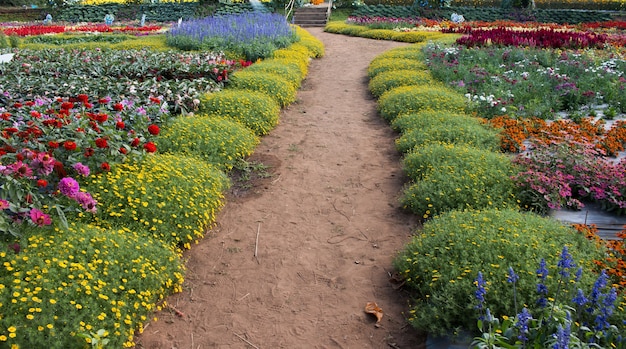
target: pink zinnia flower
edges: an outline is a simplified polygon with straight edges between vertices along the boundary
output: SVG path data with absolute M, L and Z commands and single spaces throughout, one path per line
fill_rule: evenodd
M 50 225 L 51 221 L 50 216 L 35 208 L 34 208 L 30 210 L 29 215 L 33 223 L 38 226 Z
M 97 209 L 97 203 L 89 193 L 84 192 L 80 192 L 76 194 L 75 199 L 81 206 L 83 209 L 90 212 L 95 213 Z
M 77 181 L 74 179 L 70 177 L 65 177 L 60 180 L 60 181 L 58 185 L 58 188 L 61 193 L 66 196 L 70 198 L 74 198 L 79 191 L 80 187 Z
M 85 177 L 89 176 L 90 172 L 90 168 L 86 165 L 83 164 L 79 162 L 73 165 L 74 170 L 76 170 L 78 174 L 79 174 Z
M 7 200 L 1 199 L 0 200 L 0 210 L 8 209 L 9 207 L 9 202 Z

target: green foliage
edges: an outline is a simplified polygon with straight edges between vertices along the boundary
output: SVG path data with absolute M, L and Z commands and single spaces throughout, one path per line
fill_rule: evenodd
M 441 215 L 426 223 L 422 231 L 416 235 L 394 261 L 395 268 L 405 277 L 413 299 L 409 320 L 414 327 L 435 335 L 451 333 L 458 327 L 472 332 L 476 330 L 475 289 L 474 280 L 480 270 L 488 281 L 486 300 L 494 316 L 515 314 L 511 285 L 506 282 L 508 267 L 512 267 L 520 277 L 517 287 L 517 302 L 533 308 L 536 291 L 536 269 L 543 257 L 550 269 L 547 284 L 550 290 L 556 290 L 557 263 L 562 246 L 567 245 L 574 260 L 585 272 L 580 284 L 590 286 L 593 282 L 593 260 L 602 258 L 603 250 L 574 231 L 555 220 L 513 210 L 494 210 L 480 211 L 454 211 Z M 570 300 L 575 293 L 562 288 L 563 296 Z
M 414 85 L 414 86 L 435 84 L 436 83 L 428 71 L 422 70 L 407 69 L 405 70 L 396 69 L 380 73 L 369 81 L 369 91 L 376 97 L 380 97 L 385 92 L 397 87 Z
M 411 43 L 416 43 L 423 42 L 430 38 L 433 39 L 433 36 L 427 34 L 422 32 L 394 32 L 392 36 L 391 35 L 391 40 L 395 41 Z
M 54 21 L 63 21 L 75 23 L 80 22 L 103 22 L 105 16 L 110 13 L 114 15 L 116 21 L 139 21 L 144 13 L 146 16 L 146 21 L 155 22 L 174 22 L 181 18 L 187 20 L 195 17 L 198 6 L 198 2 L 171 2 L 165 3 L 120 4 L 112 3 L 95 6 L 93 5 L 81 5 L 63 6 L 55 9 L 53 15 Z
M 147 236 L 145 232 L 126 228 L 108 230 L 81 224 L 72 224 L 66 230 L 51 227 L 41 228 L 24 242 L 20 253 L 0 251 L 0 262 L 5 266 L 0 272 L 0 313 L 0 336 L 3 340 L 3 347 L 40 348 L 62 349 L 91 347 L 80 334 L 104 330 L 101 336 L 107 339 L 111 349 L 132 346 L 133 332 L 141 330 L 151 313 L 157 310 L 155 304 L 168 294 L 180 291 L 183 280 L 183 268 L 179 255 L 171 246 Z
M 371 63 L 373 63 L 379 60 L 394 59 L 407 59 L 414 60 L 422 62 L 425 57 L 423 51 L 424 44 L 417 44 L 403 47 L 395 48 L 385 52 L 377 56 Z
M 132 37 L 131 35 L 119 34 L 91 35 L 89 34 L 58 34 L 54 35 L 41 35 L 24 38 L 24 44 L 34 43 L 47 44 L 56 46 L 79 43 L 89 43 L 91 42 L 112 44 L 121 42 L 127 40 Z
M 499 131 L 486 125 L 477 118 L 463 114 L 450 113 L 444 110 L 434 111 L 429 110 L 411 114 L 405 114 L 400 116 L 393 121 L 392 127 L 401 131 L 402 133 L 401 137 L 396 140 L 396 145 L 398 150 L 403 153 L 409 152 L 416 147 L 424 146 L 430 143 L 446 143 L 466 145 L 475 147 L 481 149 L 496 151 L 500 150 L 500 144 Z
M 278 123 L 280 111 L 280 107 L 276 101 L 267 93 L 251 89 L 244 90 L 234 88 L 230 88 L 219 92 L 206 94 L 201 100 L 200 107 L 200 111 L 205 114 L 222 116 L 234 119 L 250 129 L 257 135 L 263 135 L 269 133 Z M 284 79 L 283 84 L 287 84 Z
M 379 40 L 391 40 L 393 36 L 396 32 L 392 30 L 382 29 L 368 29 L 370 30 L 363 31 L 359 33 L 360 38 L 361 37 Z
M 296 27 L 296 34 L 300 37 L 299 44 L 305 46 L 309 50 L 311 58 L 320 58 L 324 56 L 325 50 L 324 46 L 322 42 L 307 31 L 299 27 Z
M 403 86 L 395 88 L 384 93 L 378 101 L 378 109 L 382 117 L 388 121 L 391 121 L 401 114 L 412 113 L 427 109 L 440 110 L 445 110 L 451 112 L 464 112 L 467 102 L 465 98 L 457 93 L 441 85 L 432 85 L 428 86 Z
M 418 10 L 412 7 L 412 0 L 411 3 L 406 4 L 402 5 L 396 4 L 393 5 L 389 4 L 365 4 L 356 8 L 351 15 L 355 16 L 378 17 L 405 18 L 409 18 L 419 16 Z
M 437 214 L 456 209 L 517 208 L 517 204 L 514 196 L 515 187 L 510 177 L 515 173 L 515 169 L 510 160 L 506 155 L 465 145 L 457 145 L 437 143 L 431 143 L 413 149 L 403 160 L 404 171 L 413 181 L 404 192 L 401 201 L 403 207 L 425 219 Z
M 202 159 L 222 170 L 230 170 L 240 160 L 250 155 L 258 144 L 259 140 L 252 130 L 233 120 L 214 116 L 190 116 L 176 118 L 164 128 L 157 140 L 157 146 L 162 152 L 167 153 L 181 154 L 185 156 L 194 156 Z
M 147 156 L 141 163 L 119 165 L 110 172 L 96 175 L 84 188 L 92 193 L 96 201 L 108 204 L 100 207 L 96 216 L 92 218 L 95 223 L 104 227 L 119 226 L 134 230 L 144 230 L 150 235 L 174 247 L 190 248 L 191 243 L 204 236 L 205 229 L 215 222 L 215 216 L 223 204 L 223 192 L 229 185 L 228 179 L 222 171 L 198 158 L 168 154 Z
M 89 35 L 61 34 L 50 36 L 38 36 L 24 40 L 20 47 L 35 50 L 57 49 L 61 47 L 68 49 L 79 49 L 83 50 L 87 49 L 91 50 L 98 49 L 105 50 L 109 49 L 114 50 L 140 50 L 149 49 L 152 51 L 170 51 L 173 49 L 166 45 L 164 34 L 154 35 L 138 36 L 115 34 Z
M 280 76 L 289 82 L 295 89 L 299 88 L 303 77 L 300 69 L 297 63 L 287 62 L 283 59 L 267 59 L 249 66 L 246 70 L 249 72 L 264 73 L 269 73 Z
M 427 67 L 423 61 L 415 59 L 399 58 L 378 58 L 378 57 L 371 61 L 367 73 L 370 79 L 374 79 L 378 74 L 389 71 L 400 70 L 404 71 L 408 70 L 419 71 L 426 71 Z
M 245 70 L 235 72 L 231 75 L 231 79 L 228 87 L 231 88 L 262 92 L 270 96 L 282 107 L 284 107 L 294 102 L 296 97 L 296 89 L 284 78 L 278 75 L 270 73 L 249 72 Z
M 371 30 L 364 26 L 354 25 L 350 25 L 345 23 L 339 22 L 331 22 L 326 25 L 325 30 L 326 32 L 352 36 L 360 36 L 364 32 Z

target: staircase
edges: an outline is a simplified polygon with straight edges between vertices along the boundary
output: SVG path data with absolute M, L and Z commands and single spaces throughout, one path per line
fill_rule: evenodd
M 303 27 L 323 27 L 326 25 L 328 18 L 330 14 L 330 10 L 329 3 L 323 3 L 323 4 L 298 8 L 294 9 L 293 20 L 293 24 Z

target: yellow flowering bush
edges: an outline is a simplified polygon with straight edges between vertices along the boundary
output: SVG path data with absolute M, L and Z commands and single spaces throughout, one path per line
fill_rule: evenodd
M 362 32 L 361 31 L 359 36 L 361 37 L 379 40 L 391 40 L 393 36 L 396 33 L 392 30 L 382 29 L 370 29 Z
M 394 32 L 391 37 L 391 40 L 395 41 L 413 43 L 417 43 L 426 41 L 429 37 L 428 33 L 414 31 L 406 32 Z
M 256 135 L 263 135 L 269 133 L 278 123 L 280 112 L 280 107 L 277 101 L 270 96 L 268 92 L 261 90 L 257 91 L 250 89 L 229 88 L 215 93 L 208 93 L 203 96 L 200 101 L 200 112 L 209 115 L 216 115 L 230 118 L 240 123 L 253 131 Z M 290 84 L 283 79 L 278 82 L 288 86 Z M 275 77 L 275 75 L 265 73 L 261 75 Z M 254 74 L 248 74 L 249 78 Z
M 378 109 L 382 117 L 387 120 L 391 121 L 401 114 L 412 113 L 427 109 L 440 110 L 446 110 L 450 112 L 464 112 L 467 105 L 467 100 L 463 96 L 444 86 L 439 84 L 427 86 L 401 86 L 388 91 L 381 95 L 378 101 Z
M 441 213 L 457 209 L 518 208 L 517 202 L 514 194 L 515 187 L 510 177 L 516 172 L 509 158 L 504 154 L 465 145 L 459 145 L 431 142 L 415 148 L 404 157 L 403 164 L 404 170 L 408 177 L 413 181 L 403 193 L 401 204 L 408 210 L 425 219 Z
M 475 117 L 463 114 L 455 113 L 451 113 L 444 110 L 435 111 L 429 110 L 410 114 L 404 114 L 393 120 L 392 127 L 401 131 L 401 136 L 396 140 L 396 144 L 398 151 L 405 153 L 410 151 L 416 147 L 424 146 L 430 143 L 434 143 L 439 142 L 457 144 L 463 144 L 487 150 L 496 151 L 500 150 L 500 131 L 485 124 Z
M 310 58 L 319 58 L 323 57 L 325 53 L 325 49 L 323 43 L 318 39 L 307 31 L 300 27 L 296 26 L 296 32 L 300 39 L 298 42 L 300 45 L 304 46 L 308 49 Z
M 256 72 L 269 73 L 281 76 L 289 82 L 295 89 L 299 89 L 303 77 L 300 69 L 297 63 L 287 61 L 283 59 L 267 59 L 254 64 L 245 69 L 249 72 Z
M 303 78 L 308 74 L 308 69 L 310 57 L 306 55 L 299 51 L 294 51 L 286 49 L 282 49 L 274 52 L 273 59 L 277 60 L 280 62 L 287 62 L 297 64 Z
M 142 325 L 166 295 L 181 290 L 184 270 L 178 252 L 163 242 L 147 237 L 145 233 L 126 228 L 106 229 L 80 224 L 71 224 L 68 229 L 48 227 L 39 229 L 24 242 L 22 247 L 7 251 L 0 251 L 0 324 L 0 348 L 48 348 L 53 349 L 90 348 L 89 340 L 80 336 L 103 329 L 111 348 L 133 347 L 133 333 L 142 330 Z
M 426 65 L 421 60 L 406 58 L 379 58 L 377 57 L 369 64 L 367 73 L 369 78 L 371 79 L 375 78 L 378 74 L 392 70 L 401 70 L 426 71 L 427 69 Z
M 487 290 L 485 304 L 489 305 L 493 315 L 515 314 L 511 285 L 507 281 L 508 268 L 512 267 L 520 277 L 516 284 L 517 302 L 533 309 L 537 285 L 536 268 L 543 257 L 550 269 L 545 285 L 551 290 L 557 290 L 559 251 L 567 245 L 575 263 L 585 271 L 577 287 L 590 289 L 594 279 L 594 259 L 601 259 L 604 251 L 569 227 L 564 226 L 556 220 L 514 210 L 489 209 L 481 211 L 453 211 L 440 215 L 425 223 L 423 228 L 396 258 L 393 264 L 405 279 L 413 299 L 408 321 L 417 328 L 434 335 L 450 334 L 458 328 L 471 330 L 476 328 L 476 303 L 472 302 L 476 288 L 474 280 L 480 270 L 487 281 Z M 563 299 L 572 299 L 576 290 L 561 287 Z
M 324 31 L 326 32 L 338 34 L 341 34 L 343 29 L 344 29 L 351 26 L 343 21 L 331 21 L 326 24 Z M 367 30 L 367 28 L 364 29 Z
M 106 227 L 120 226 L 139 231 L 144 231 L 149 235 L 172 246 L 188 249 L 193 242 L 204 236 L 206 229 L 214 223 L 216 215 L 223 204 L 223 192 L 229 187 L 229 181 L 225 174 L 216 167 L 198 158 L 171 154 L 155 154 L 147 157 L 141 163 L 126 163 L 117 166 L 109 172 L 98 174 L 84 188 L 92 193 L 95 200 L 107 204 L 100 207 L 95 217 L 85 217 L 92 219 L 95 224 Z
M 228 171 L 240 160 L 250 155 L 259 142 L 258 138 L 252 130 L 233 120 L 220 116 L 190 116 L 176 118 L 164 128 L 157 140 L 157 148 L 164 153 L 181 154 L 185 156 L 196 156 L 223 170 Z
M 260 72 L 252 72 L 245 70 L 235 72 L 231 75 L 231 79 L 228 87 L 240 90 L 259 91 L 264 93 L 270 96 L 278 103 L 280 107 L 284 107 L 294 102 L 296 98 L 296 88 L 289 83 L 286 79 L 276 74 Z
M 392 70 L 380 73 L 369 81 L 369 91 L 376 97 L 380 97 L 383 93 L 396 87 L 413 85 L 414 86 L 437 84 L 429 72 L 425 70 L 403 69 Z

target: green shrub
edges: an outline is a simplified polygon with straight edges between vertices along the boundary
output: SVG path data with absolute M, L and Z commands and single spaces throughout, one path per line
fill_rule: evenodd
M 536 271 L 541 259 L 545 258 L 549 273 L 546 284 L 549 290 L 557 290 L 556 283 L 559 273 L 555 269 L 563 246 L 567 245 L 575 263 L 584 269 L 583 277 L 576 286 L 588 291 L 595 278 L 593 260 L 603 258 L 603 251 L 583 236 L 555 220 L 513 210 L 454 211 L 441 215 L 426 223 L 423 228 L 404 249 L 394 261 L 395 267 L 404 278 L 413 300 L 411 307 L 409 321 L 414 327 L 435 335 L 450 334 L 459 328 L 475 333 L 477 318 L 474 280 L 480 270 L 488 283 L 485 303 L 495 316 L 515 314 L 512 286 L 507 281 L 507 271 L 510 266 L 521 277 L 516 285 L 518 305 L 524 304 L 531 308 L 536 306 Z M 575 294 L 575 290 L 561 288 L 560 298 L 569 302 Z M 550 293 L 549 298 L 558 296 Z
M 378 74 L 392 70 L 411 70 L 415 71 L 422 70 L 427 70 L 427 67 L 423 61 L 415 59 L 391 58 L 381 58 L 377 57 L 369 64 L 367 73 L 369 78 L 372 79 L 378 75 Z
M 342 21 L 331 21 L 326 24 L 324 31 L 326 32 L 338 34 L 341 34 L 344 29 L 351 26 Z M 367 30 L 367 28 L 364 29 Z
M 250 155 L 258 144 L 259 140 L 252 130 L 233 120 L 215 116 L 193 116 L 189 117 L 180 117 L 175 119 L 164 128 L 157 140 L 157 146 L 160 151 L 166 153 L 172 153 L 198 157 L 219 168 L 226 171 L 231 169 L 240 160 Z
M 391 40 L 395 41 L 411 43 L 425 42 L 429 37 L 428 35 L 427 35 L 423 32 L 394 32 L 394 33 L 391 38 Z
M 408 59 L 420 61 L 424 61 L 424 54 L 422 50 L 424 44 L 419 43 L 417 44 L 411 45 L 403 47 L 395 48 L 387 51 L 377 56 L 374 60 L 394 58 L 395 59 Z
M 112 171 L 96 175 L 84 188 L 93 194 L 95 200 L 107 204 L 99 208 L 97 215 L 93 218 L 96 223 L 104 227 L 120 226 L 133 230 L 144 230 L 149 234 L 171 246 L 190 248 L 191 243 L 204 236 L 205 230 L 215 222 L 215 216 L 223 204 L 223 191 L 229 187 L 229 181 L 225 174 L 214 166 L 194 157 L 168 154 L 159 154 L 146 157 L 141 163 L 130 163 L 118 165 Z
M 422 70 L 397 70 L 393 70 L 380 73 L 370 80 L 369 87 L 370 92 L 376 97 L 380 97 L 383 93 L 396 87 L 414 85 L 414 86 L 427 85 L 431 85 L 437 83 L 432 77 L 428 71 Z
M 368 29 L 370 30 L 360 32 L 359 35 L 361 37 L 379 40 L 391 40 L 392 36 L 396 33 L 392 30 L 382 29 Z
M 0 313 L 0 335 L 4 347 L 65 349 L 70 348 L 89 348 L 92 346 L 81 335 L 106 329 L 107 347 L 115 348 L 132 347 L 134 332 L 142 329 L 143 324 L 154 311 L 158 310 L 156 305 L 165 295 L 181 291 L 184 271 L 178 252 L 164 243 L 146 236 L 146 232 L 139 232 L 124 228 L 108 230 L 81 224 L 70 224 L 69 228 L 61 230 L 51 227 L 38 228 L 37 233 L 24 241 L 20 253 L 0 251 L 0 261 L 4 266 L 0 272 Z
M 457 209 L 517 208 L 514 192 L 515 187 L 510 177 L 515 173 L 515 169 L 508 157 L 503 154 L 479 149 L 464 145 L 456 145 L 436 143 L 429 143 L 420 148 L 416 148 L 404 158 L 403 163 L 405 174 L 414 181 L 404 192 L 401 201 L 403 207 L 425 219 L 444 212 Z
M 325 53 L 325 49 L 323 43 L 318 39 L 307 31 L 299 27 L 296 27 L 296 32 L 300 39 L 298 43 L 306 47 L 310 52 L 309 56 L 312 58 L 319 58 L 323 57 Z
M 402 136 L 395 141 L 398 151 L 405 153 L 410 151 L 417 146 L 423 146 L 433 142 L 438 143 L 449 143 L 473 146 L 480 149 L 495 151 L 500 150 L 500 142 L 499 131 L 484 124 L 477 118 L 462 114 L 454 114 L 443 111 L 423 111 L 413 114 L 404 114 L 395 119 L 392 124 L 393 128 L 401 130 Z
M 216 115 L 231 118 L 239 122 L 253 131 L 256 135 L 263 135 L 269 133 L 278 123 L 280 112 L 280 108 L 277 102 L 267 93 L 256 91 L 230 88 L 218 92 L 205 94 L 201 99 L 199 108 L 202 113 L 209 115 Z M 288 85 L 284 78 L 281 83 Z M 270 74 L 261 74 L 264 76 L 274 76 Z
M 295 89 L 299 89 L 303 77 L 299 66 L 295 63 L 286 63 L 284 59 L 267 59 L 249 66 L 246 70 L 252 72 L 271 73 L 282 77 L 288 81 Z
M 242 70 L 232 74 L 229 84 L 229 88 L 241 90 L 259 91 L 271 96 L 282 108 L 294 102 L 296 98 L 296 89 L 284 78 L 278 75 L 270 73 L 264 73 Z
M 443 110 L 451 112 L 464 112 L 467 104 L 466 98 L 450 89 L 440 85 L 432 85 L 428 86 L 403 86 L 395 88 L 384 93 L 378 101 L 378 109 L 382 117 L 388 121 L 392 121 L 398 116 L 402 114 L 413 113 L 423 110 Z

